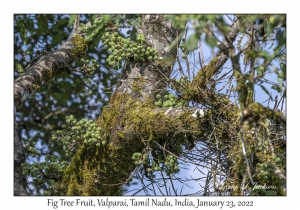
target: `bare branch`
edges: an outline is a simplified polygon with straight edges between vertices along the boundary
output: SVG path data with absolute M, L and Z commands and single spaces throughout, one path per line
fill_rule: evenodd
M 14 98 L 15 106 L 18 107 L 45 84 L 54 77 L 59 74 L 65 71 L 69 71 L 69 66 L 73 60 L 71 53 L 75 48 L 75 47 L 72 41 L 75 35 L 78 28 L 79 21 L 79 17 L 77 17 L 73 27 L 73 30 L 64 44 L 56 50 L 42 57 L 19 77 L 15 80 L 14 85 Z

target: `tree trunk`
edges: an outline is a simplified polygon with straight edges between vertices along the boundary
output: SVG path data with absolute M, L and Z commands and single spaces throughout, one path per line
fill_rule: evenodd
M 14 119 L 14 195 L 17 196 L 23 196 L 28 195 L 25 188 L 26 184 L 26 178 L 23 174 L 22 172 L 22 168 L 21 164 L 25 162 L 25 156 L 24 152 L 23 147 L 20 136 L 20 132 L 16 121 Z

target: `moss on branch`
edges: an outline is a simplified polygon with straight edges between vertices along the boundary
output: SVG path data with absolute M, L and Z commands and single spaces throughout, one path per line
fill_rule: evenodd
M 136 166 L 131 156 L 138 151 L 144 154 L 151 152 L 154 158 L 161 153 L 161 149 L 157 144 L 164 145 L 167 150 L 179 156 L 182 151 L 182 145 L 191 149 L 194 145 L 195 137 L 201 137 L 202 133 L 199 127 L 200 121 L 192 116 L 192 113 L 187 111 L 175 117 L 168 116 L 164 111 L 158 111 L 152 99 L 142 101 L 132 98 L 130 94 L 115 93 L 112 97 L 109 105 L 105 107 L 100 118 L 98 119 L 97 125 L 103 129 L 102 139 L 108 143 L 104 146 L 98 147 L 90 147 L 84 144 L 79 148 L 65 173 L 63 182 L 67 187 L 67 195 L 120 195 L 122 186 L 127 183 L 130 176 Z M 170 157 L 164 156 L 161 161 L 165 161 L 170 160 Z M 148 166 L 158 169 L 158 165 L 153 166 Z M 173 168 L 179 170 L 175 164 Z
M 74 46 L 74 48 L 75 49 L 71 50 L 71 54 L 74 59 L 78 57 L 83 57 L 85 55 L 87 48 L 88 50 L 88 45 L 86 41 L 81 36 L 77 34 L 75 34 L 75 35 L 71 40 Z

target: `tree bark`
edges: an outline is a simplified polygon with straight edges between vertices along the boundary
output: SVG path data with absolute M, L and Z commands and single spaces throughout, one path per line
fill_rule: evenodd
M 23 174 L 22 172 L 22 168 L 21 164 L 25 162 L 25 156 L 23 146 L 21 140 L 20 133 L 16 120 L 14 120 L 14 195 L 17 196 L 24 196 L 28 195 L 25 188 L 26 184 L 26 178 Z
M 79 16 L 77 17 L 72 31 L 65 43 L 61 45 L 58 49 L 51 53 L 49 53 L 42 57 L 19 77 L 15 80 L 14 85 L 14 102 L 16 107 L 19 107 L 23 103 L 31 96 L 36 92 L 45 84 L 57 75 L 65 71 L 69 71 L 70 64 L 74 59 L 72 53 L 72 51 L 76 50 L 73 42 L 73 38 L 75 37 L 78 26 L 79 20 Z

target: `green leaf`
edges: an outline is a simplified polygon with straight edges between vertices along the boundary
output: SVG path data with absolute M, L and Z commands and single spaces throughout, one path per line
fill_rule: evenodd
M 130 22 L 132 26 L 138 26 L 141 21 L 141 20 L 138 16 L 137 18 L 131 19 Z
M 68 22 L 68 20 L 66 19 L 62 19 L 56 24 L 59 26 L 64 24 Z
M 267 50 L 262 50 L 264 51 L 259 52 L 259 56 L 263 58 L 268 58 L 270 56 L 269 52 L 265 51 Z
M 219 31 L 223 33 L 221 34 L 228 34 L 230 30 L 230 26 L 229 28 L 228 25 L 224 20 L 222 16 L 217 16 L 217 18 L 215 22 L 215 24 L 218 28 L 218 30 L 221 30 Z
M 282 72 L 281 71 L 281 76 L 280 76 L 285 82 L 286 78 L 286 64 L 285 63 L 281 63 L 280 65 Z
M 251 50 L 249 51 L 247 56 L 250 58 L 256 58 L 259 54 L 259 52 L 255 50 Z
M 134 43 L 136 41 L 137 35 L 137 31 L 134 27 L 130 34 L 130 38 Z
M 20 73 L 24 72 L 23 64 L 22 66 L 19 62 L 15 62 L 15 68 L 18 69 L 19 74 Z
M 282 97 L 283 96 L 285 99 L 286 97 L 286 89 L 284 89 Z
M 102 15 L 101 18 L 103 22 L 108 22 L 112 19 L 112 15 L 106 14 L 107 15 Z
M 216 15 L 205 15 L 206 18 L 212 22 L 214 22 L 216 18 Z
M 187 46 L 187 51 L 189 52 L 193 50 L 197 47 L 197 45 L 199 38 L 195 35 L 197 34 L 194 34 L 192 35 L 188 38 L 186 46 Z
M 68 28 L 69 27 L 73 24 L 73 21 L 74 23 L 76 16 L 77 18 L 77 14 L 71 14 L 69 20 Z
M 273 99 L 269 92 L 266 88 L 267 87 L 262 86 L 264 85 L 259 85 L 263 90 L 271 99 L 272 101 Z
M 43 16 L 39 16 L 38 19 L 38 28 L 39 26 L 38 31 L 40 33 L 42 33 L 48 30 L 48 20 Z
M 268 127 L 270 125 L 270 121 L 266 120 L 265 123 L 265 127 Z
M 214 37 L 208 37 L 206 34 L 206 42 L 211 48 L 212 46 L 212 48 L 217 46 L 218 44 L 218 40 Z
M 256 70 L 259 76 L 260 75 L 264 73 L 264 66 L 260 65 L 262 66 L 257 67 Z
M 23 23 L 20 23 L 20 34 L 22 41 L 23 44 L 26 44 L 28 40 L 25 26 Z
M 124 15 L 118 14 L 116 15 L 114 15 L 113 18 L 117 23 L 119 23 L 121 19 L 122 21 L 124 19 Z
M 58 21 L 56 25 L 55 23 L 53 26 L 53 31 L 55 32 L 64 31 L 64 28 L 67 27 L 68 19 L 62 19 Z
M 273 30 L 273 29 L 271 24 L 266 24 L 266 26 L 264 30 L 268 31 L 267 32 L 267 34 L 272 34 Z
M 34 24 L 33 20 L 29 19 L 27 25 L 27 27 L 30 33 L 33 34 L 34 30 Z
M 281 71 L 279 71 L 278 74 L 278 78 L 283 79 L 284 77 L 284 73 Z
M 283 81 L 282 78 L 278 77 L 277 80 L 278 80 L 280 89 L 282 89 L 283 85 Z M 281 91 L 280 90 L 280 92 L 281 92 Z
M 273 85 L 271 88 L 275 90 L 277 90 L 277 92 L 281 93 L 282 92 L 282 88 L 281 87 L 277 85 Z
M 65 24 L 69 21 L 67 19 L 63 19 L 61 20 L 57 23 L 57 27 L 59 30 L 63 30 L 63 28 L 59 28 L 62 26 L 65 27 Z
M 96 19 L 98 15 L 95 14 L 91 16 L 91 25 L 93 25 L 95 20 Z
M 173 42 L 169 45 L 168 49 L 170 52 L 173 48 L 179 41 L 181 39 L 184 32 L 183 30 L 181 33 L 180 31 L 180 33 Z
M 61 33 L 57 33 L 57 34 L 53 36 L 52 40 L 52 44 L 57 44 L 61 43 L 63 38 L 63 34 Z
M 278 39 L 278 47 L 281 48 L 281 47 L 286 45 L 286 31 L 284 30 L 283 32 L 279 34 Z
M 102 28 L 103 30 L 103 23 L 100 23 L 97 27 L 93 28 L 88 28 L 87 33 L 85 37 L 85 41 L 87 41 L 91 40 L 93 36 L 95 36 Z

